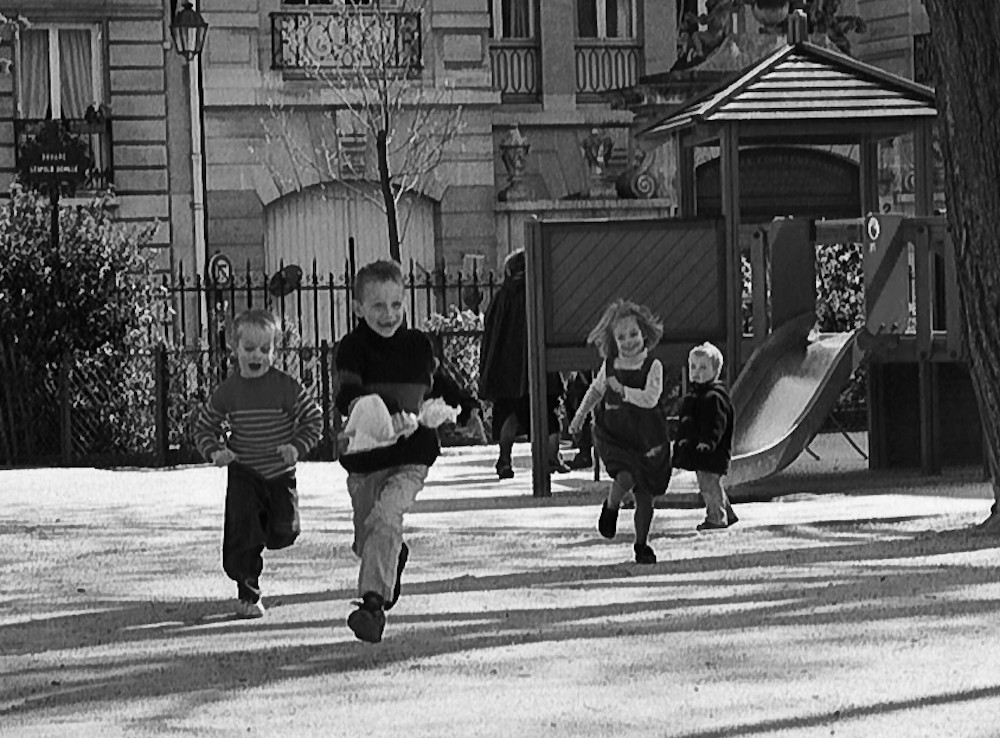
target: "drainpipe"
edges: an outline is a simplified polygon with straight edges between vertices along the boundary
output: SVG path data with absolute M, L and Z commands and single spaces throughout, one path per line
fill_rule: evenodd
M 207 268 L 209 256 L 207 238 L 207 223 L 205 203 L 207 172 L 204 157 L 205 144 L 204 123 L 204 95 L 202 54 L 198 54 L 188 65 L 191 124 L 192 212 L 194 231 L 195 262 L 198 273 L 207 280 Z M 200 12 L 200 0 L 192 0 L 193 7 Z

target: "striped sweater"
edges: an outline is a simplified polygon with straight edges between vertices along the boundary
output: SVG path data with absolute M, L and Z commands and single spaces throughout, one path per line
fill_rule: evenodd
M 211 459 L 212 453 L 226 445 L 237 455 L 237 461 L 267 478 L 274 478 L 284 473 L 294 471 L 294 465 L 286 464 L 277 450 L 279 445 L 294 444 L 302 458 L 319 440 L 322 433 L 322 414 L 317 404 L 308 396 L 300 383 L 286 373 L 272 367 L 265 375 L 255 378 L 245 378 L 237 374 L 230 376 L 219 385 L 199 416 L 195 429 L 195 444 L 206 459 Z M 231 428 L 228 442 L 222 437 L 225 423 Z

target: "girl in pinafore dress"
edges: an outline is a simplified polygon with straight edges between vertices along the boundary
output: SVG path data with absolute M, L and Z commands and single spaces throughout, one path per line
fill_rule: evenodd
M 596 408 L 593 435 L 597 449 L 613 482 L 600 514 L 598 530 L 607 539 L 615 537 L 618 513 L 623 497 L 632 489 L 635 499 L 635 560 L 642 564 L 656 563 L 656 556 L 647 541 L 653 515 L 654 498 L 666 492 L 671 472 L 669 432 L 666 415 L 660 404 L 663 386 L 663 368 L 661 362 L 649 355 L 649 350 L 657 345 L 663 332 L 661 321 L 644 306 L 626 300 L 616 300 L 610 304 L 588 338 L 588 342 L 595 345 L 604 360 L 568 428 L 572 434 L 579 432 L 588 413 Z

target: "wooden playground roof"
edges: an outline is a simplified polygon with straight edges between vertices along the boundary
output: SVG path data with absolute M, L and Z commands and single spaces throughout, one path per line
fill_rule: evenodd
M 738 124 L 741 143 L 781 140 L 790 143 L 844 142 L 865 136 L 878 138 L 895 136 L 912 130 L 919 121 L 936 117 L 935 97 L 933 89 L 839 53 L 805 42 L 799 42 L 776 50 L 712 90 L 700 96 L 640 133 L 641 138 L 657 139 L 677 132 L 694 133 L 696 138 L 709 139 L 718 137 L 720 129 L 728 124 Z

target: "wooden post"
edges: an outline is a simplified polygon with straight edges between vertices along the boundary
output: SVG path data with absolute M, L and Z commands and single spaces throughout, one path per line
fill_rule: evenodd
M 888 467 L 888 455 L 884 436 L 886 423 L 884 415 L 885 409 L 882 405 L 884 392 L 884 374 L 882 366 L 874 360 L 869 365 L 866 399 L 868 411 L 869 449 L 869 469 L 876 469 Z M 859 168 L 860 204 L 861 222 L 865 223 L 869 213 L 877 214 L 879 210 L 878 193 L 878 156 L 877 141 L 863 136 L 859 143 L 859 152 L 860 164 Z
M 542 232 L 543 225 L 535 220 L 527 221 L 525 234 L 528 364 L 532 461 L 532 488 L 534 497 L 549 497 L 551 493 L 547 447 L 548 442 L 546 382 L 545 330 L 544 301 L 543 295 L 545 274 Z
M 932 122 L 926 120 L 918 125 L 914 133 L 914 212 L 916 216 L 932 215 L 933 211 L 934 184 L 933 179 L 933 163 L 934 159 Z
M 739 130 L 736 122 L 724 126 L 720 140 L 721 204 L 725 223 L 726 301 L 726 349 L 725 364 L 727 382 L 731 387 L 742 365 L 740 350 L 742 342 L 742 282 L 740 252 L 739 153 Z
M 861 215 L 863 222 L 869 213 L 879 214 L 878 187 L 878 154 L 877 141 L 866 136 L 861 139 L 859 147 L 860 165 L 859 169 L 861 204 Z
M 767 230 L 759 228 L 754 234 L 751 244 L 751 270 L 753 318 L 753 348 L 759 347 L 768 335 L 770 327 L 768 321 L 769 247 Z
M 694 147 L 690 145 L 683 133 L 679 133 L 677 143 L 678 151 L 677 151 L 679 190 L 679 208 L 680 216 L 686 218 L 695 217 L 697 209 L 696 202 L 696 187 Z

